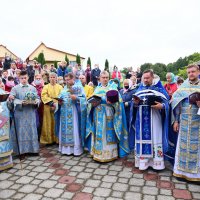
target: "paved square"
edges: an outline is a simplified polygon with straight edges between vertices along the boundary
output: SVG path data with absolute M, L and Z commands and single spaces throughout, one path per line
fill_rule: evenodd
M 133 155 L 129 155 L 128 159 L 120 159 L 113 162 L 100 164 L 92 160 L 88 154 L 84 154 L 80 157 L 77 157 L 62 155 L 57 151 L 57 145 L 45 147 L 40 150 L 40 156 L 36 157 L 27 157 L 25 161 L 23 161 L 23 170 L 20 169 L 19 160 L 14 160 L 15 166 L 11 169 L 0 173 L 0 199 L 41 200 L 50 200 L 55 199 L 62 200 L 66 199 L 79 200 L 117 200 L 121 199 L 130 200 L 164 200 L 187 199 L 200 199 L 200 186 L 177 181 L 172 175 L 171 171 L 167 169 L 157 173 L 151 170 L 142 172 L 135 168 L 134 169 Z

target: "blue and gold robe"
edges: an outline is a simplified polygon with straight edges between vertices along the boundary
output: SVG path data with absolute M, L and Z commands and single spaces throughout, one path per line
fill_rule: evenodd
M 175 159 L 174 172 L 174 176 L 184 178 L 191 181 L 200 181 L 200 115 L 197 114 L 198 110 L 199 109 L 197 105 L 193 105 L 189 104 L 189 100 L 188 99 L 189 95 L 195 92 L 200 92 L 200 81 L 198 81 L 196 85 L 192 85 L 187 79 L 173 95 L 172 100 L 172 125 L 176 121 L 178 121 L 180 125 L 179 127 L 179 131 L 176 152 Z
M 0 115 L 2 118 L 2 119 L 0 118 L 2 125 L 0 129 L 0 171 L 10 168 L 13 166 L 12 157 L 12 150 L 10 138 L 10 118 L 9 111 L 7 107 L 7 103 L 6 101 L 4 102 L 0 102 Z M 0 90 L 0 94 L 4 94 L 5 93 L 1 88 Z
M 63 101 L 63 102 L 60 109 L 59 140 L 59 149 L 61 153 L 68 154 L 80 155 L 82 153 L 84 145 L 85 134 L 86 128 L 86 112 L 87 114 L 86 99 L 85 94 L 82 85 L 75 83 L 69 91 L 69 89 L 66 85 L 64 88 L 61 92 L 59 96 Z M 75 95 L 76 95 L 77 98 L 74 102 L 69 96 L 71 93 Z M 68 150 L 64 147 L 69 147 Z M 71 147 L 74 149 L 69 148 Z
M 128 135 L 126 123 L 126 118 L 123 103 L 120 96 L 120 102 L 111 105 L 106 103 L 106 92 L 113 89 L 117 90 L 116 84 L 109 84 L 105 87 L 101 86 L 97 86 L 93 94 L 101 97 L 101 103 L 96 107 L 92 107 L 91 103 L 89 103 L 88 108 L 87 117 L 86 140 L 87 146 L 94 160 L 101 162 L 106 162 L 111 161 L 117 158 L 126 156 L 129 152 Z

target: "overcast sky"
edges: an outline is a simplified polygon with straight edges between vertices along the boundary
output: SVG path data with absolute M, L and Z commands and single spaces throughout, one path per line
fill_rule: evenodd
M 179 57 L 183 57 L 196 52 L 200 52 L 200 0 L 101 0 L 9 0 L 3 1 L 1 3 L 0 20 L 1 18 L 0 43 L 6 46 L 17 55 L 24 59 L 39 45 L 41 41 L 50 47 L 55 48 L 75 54 L 79 53 L 82 56 L 86 58 L 90 56 L 93 64 L 98 63 L 103 67 L 107 58 L 111 66 L 116 65 L 122 68 L 126 66 L 132 66 L 135 68 L 146 62 L 158 62 L 167 63 L 176 61 Z

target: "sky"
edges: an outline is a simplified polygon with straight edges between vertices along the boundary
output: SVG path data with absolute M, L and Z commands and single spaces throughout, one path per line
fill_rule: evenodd
M 5 1 L 1 0 L 1 6 L 0 17 L 1 21 L 0 42 L 18 56 L 24 59 L 42 42 L 47 46 L 68 52 L 74 54 L 79 54 L 87 59 L 90 56 L 93 65 L 97 63 L 103 68 L 107 58 L 111 67 L 115 65 L 120 68 L 132 66 L 134 69 L 147 62 L 155 63 L 160 62 L 167 64 L 175 61 L 180 57 L 187 56 L 195 52 L 200 52 L 200 0 L 70 0 L 7 0 Z

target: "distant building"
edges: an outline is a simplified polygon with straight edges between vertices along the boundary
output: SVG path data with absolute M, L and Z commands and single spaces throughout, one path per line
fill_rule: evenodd
M 66 54 L 69 60 L 69 64 L 73 65 L 73 67 L 76 63 L 76 55 L 66 52 L 52 48 L 48 47 L 42 42 L 27 58 L 26 60 L 29 61 L 31 61 L 35 59 L 41 53 L 43 53 L 45 58 L 46 64 L 52 64 L 56 61 L 60 62 L 65 60 L 65 58 Z M 81 63 L 83 62 L 85 58 L 81 57 Z
M 0 46 L 0 60 L 4 59 L 7 55 L 8 56 L 13 60 L 18 59 L 18 55 L 17 57 L 13 52 L 6 48 L 8 47 L 1 45 Z

